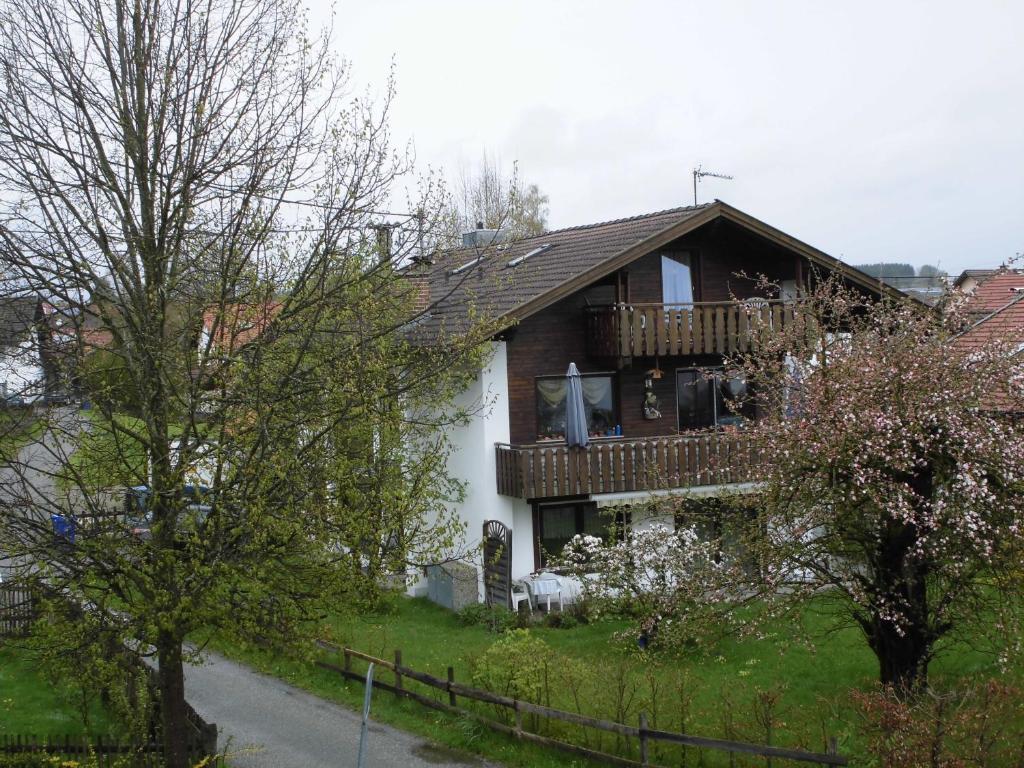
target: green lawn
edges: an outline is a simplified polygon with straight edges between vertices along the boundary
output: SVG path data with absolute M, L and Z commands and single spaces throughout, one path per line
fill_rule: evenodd
M 549 661 L 547 690 L 542 698 L 552 706 L 606 719 L 624 719 L 634 724 L 641 709 L 647 713 L 653 727 L 675 731 L 681 730 L 681 707 L 687 710 L 685 731 L 695 735 L 765 743 L 765 702 L 774 702 L 772 744 L 822 751 L 826 736 L 837 736 L 841 753 L 862 757 L 864 749 L 858 730 L 858 717 L 850 695 L 851 689 L 869 689 L 877 675 L 876 661 L 856 629 L 836 627 L 834 619 L 820 611 L 807 613 L 803 629 L 815 641 L 812 647 L 792 639 L 799 634 L 792 626 L 776 625 L 768 639 L 726 640 L 710 651 L 674 658 L 631 651 L 611 638 L 626 625 L 610 620 L 566 630 L 535 626 L 530 633 L 544 641 L 555 656 Z M 443 678 L 450 664 L 459 682 L 472 683 L 474 666 L 498 636 L 481 627 L 462 625 L 453 614 L 424 600 L 398 598 L 384 611 L 373 616 L 331 618 L 321 629 L 321 636 L 383 658 L 392 658 L 395 649 L 402 649 L 403 664 Z M 377 693 L 374 706 L 375 716 L 454 747 L 469 749 L 513 765 L 572 765 L 572 759 L 560 754 L 547 754 L 485 731 L 467 719 L 450 718 L 408 702 L 395 702 L 389 694 Z M 343 685 L 338 677 L 309 663 L 254 649 L 220 644 L 221 649 L 328 698 L 358 706 L 362 699 L 358 684 Z M 977 680 L 1001 675 L 993 657 L 976 649 L 950 648 L 931 667 L 931 681 L 939 685 L 958 679 Z M 727 755 L 707 752 L 699 758 L 705 766 L 731 765 Z M 678 764 L 681 756 L 677 747 L 653 756 L 664 762 Z M 535 659 L 512 659 L 512 666 L 529 666 Z M 614 739 L 605 735 L 601 749 L 615 748 Z M 570 680 L 576 680 L 577 696 L 572 696 Z M 383 680 L 390 680 L 390 672 L 379 670 Z M 325 653 L 323 657 L 340 665 L 341 661 Z M 1019 683 L 1019 673 L 1008 677 Z
M 89 710 L 90 722 L 86 725 L 79 710 L 70 700 L 73 695 L 68 689 L 52 684 L 26 653 L 8 645 L 0 647 L 0 735 L 72 736 L 89 735 L 106 735 L 110 730 L 110 720 L 94 700 Z
M 11 409 L 0 410 L 0 456 L 14 457 L 20 448 L 38 437 L 41 433 L 43 426 L 43 421 L 35 417 L 30 409 Z

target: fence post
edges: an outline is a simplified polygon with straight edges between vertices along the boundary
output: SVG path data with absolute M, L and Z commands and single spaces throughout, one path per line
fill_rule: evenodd
M 401 651 L 396 649 L 394 653 L 395 675 L 395 685 L 396 691 L 395 695 L 399 697 L 403 694 L 403 685 L 402 676 L 400 672 L 401 664 Z
M 346 676 L 351 673 L 351 660 L 350 649 L 346 647 L 344 650 L 344 654 L 343 669 L 346 674 Z
M 452 685 L 455 679 L 453 666 L 449 666 L 447 669 L 447 674 L 449 698 L 449 702 L 450 706 L 455 707 L 457 706 L 457 702 L 456 695 L 452 689 Z
M 518 699 L 514 699 L 515 728 L 515 734 L 517 738 L 521 738 L 522 732 L 522 714 L 519 705 Z
M 838 754 L 838 746 L 837 737 L 833 736 L 830 736 L 827 743 L 826 754 L 834 756 Z
M 642 766 L 648 766 L 648 739 L 647 730 L 648 726 L 646 712 L 639 712 L 639 742 L 640 762 Z

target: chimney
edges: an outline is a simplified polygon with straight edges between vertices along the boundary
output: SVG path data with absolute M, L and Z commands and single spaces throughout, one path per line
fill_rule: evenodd
M 379 261 L 382 263 L 390 261 L 392 253 L 392 225 L 386 224 L 378 224 L 373 227 L 376 232 L 376 239 Z

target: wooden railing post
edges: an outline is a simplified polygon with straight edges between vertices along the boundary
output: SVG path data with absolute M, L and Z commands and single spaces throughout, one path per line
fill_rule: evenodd
M 830 736 L 827 743 L 826 754 L 833 756 L 838 755 L 838 744 L 837 737 L 833 736 Z
M 522 734 L 522 713 L 520 709 L 518 698 L 513 703 L 515 719 L 515 734 L 517 738 L 521 738 Z
M 640 762 L 642 766 L 649 766 L 648 753 L 648 726 L 646 712 L 639 712 L 639 742 Z
M 447 669 L 447 675 L 449 698 L 449 702 L 450 706 L 455 707 L 457 706 L 457 698 L 452 686 L 455 680 L 454 669 L 450 665 Z
M 401 697 L 403 690 L 403 682 L 400 670 L 401 666 L 401 650 L 396 649 L 394 653 L 394 662 L 395 666 L 394 670 L 395 678 L 396 697 Z
M 343 669 L 346 674 L 347 675 L 351 673 L 351 657 L 350 650 L 347 646 L 344 650 L 344 654 Z

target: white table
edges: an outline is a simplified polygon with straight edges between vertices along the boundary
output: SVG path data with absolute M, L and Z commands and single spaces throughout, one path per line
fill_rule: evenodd
M 551 607 L 551 600 L 552 596 L 556 596 L 558 601 L 560 611 L 563 607 L 562 598 L 562 587 L 561 580 L 555 574 L 547 573 L 543 573 L 530 577 L 526 582 L 539 608 L 541 596 L 546 598 L 546 603 L 547 609 L 550 613 Z

